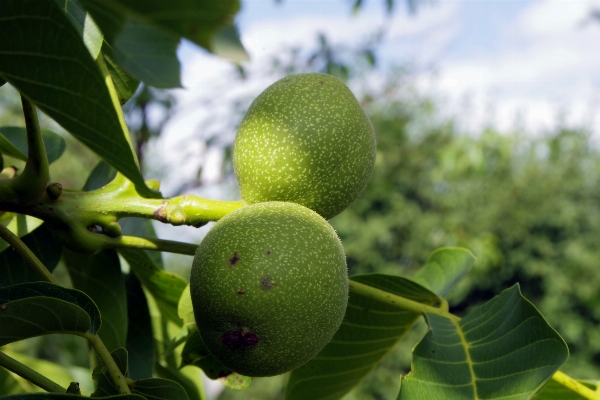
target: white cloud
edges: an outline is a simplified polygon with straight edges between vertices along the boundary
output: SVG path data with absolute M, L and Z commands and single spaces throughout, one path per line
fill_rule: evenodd
M 475 129 L 485 123 L 491 123 L 503 129 L 509 129 L 513 126 L 515 119 L 519 119 L 524 128 L 534 131 L 550 129 L 556 125 L 560 112 L 565 117 L 562 122 L 574 126 L 588 125 L 600 134 L 600 119 L 591 119 L 592 108 L 596 105 L 594 101 L 600 87 L 600 56 L 597 51 L 597 44 L 600 38 L 600 23 L 583 24 L 593 6 L 600 7 L 600 1 L 572 1 L 540 0 L 527 7 L 503 30 L 502 47 L 476 57 L 453 60 L 440 65 L 442 73 L 439 83 L 439 91 L 457 97 L 469 95 L 475 109 L 464 122 L 467 127 Z M 483 111 L 491 99 L 495 104 L 496 113 L 492 118 Z

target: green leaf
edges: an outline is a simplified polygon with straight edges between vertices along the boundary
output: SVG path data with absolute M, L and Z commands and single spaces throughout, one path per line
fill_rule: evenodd
M 362 380 L 394 346 L 398 341 L 414 324 L 421 314 L 399 309 L 393 306 L 378 302 L 351 292 L 349 298 L 348 306 L 342 324 L 329 344 L 308 363 L 293 371 L 288 382 L 286 393 L 286 400 L 307 399 L 334 399 L 341 398 Z M 402 277 L 381 274 L 355 275 L 350 279 L 424 304 L 431 304 L 439 300 L 437 296 L 418 284 Z
M 148 85 L 158 88 L 181 88 L 180 71 L 181 67 L 177 55 L 178 41 L 151 27 L 133 18 L 128 18 L 118 36 L 113 44 L 114 58 L 123 68 Z
M 155 298 L 161 313 L 179 326 L 183 324 L 177 313 L 178 302 L 187 284 L 185 280 L 178 275 L 170 273 L 160 269 L 148 256 L 145 252 L 139 250 L 129 249 L 120 249 L 119 251 L 129 264 L 132 270 L 141 282 Z
M 22 237 L 23 243 L 29 247 L 51 273 L 60 261 L 62 250 L 62 245 L 55 238 L 44 223 L 32 232 Z M 0 288 L 27 282 L 33 282 L 41 280 L 39 276 L 24 260 L 13 248 L 9 247 L 0 252 Z
M 167 400 L 187 400 L 189 399 L 187 394 L 183 387 L 178 383 L 172 380 L 156 378 L 151 378 L 149 379 L 138 380 L 134 382 L 132 390 L 134 393 L 142 395 L 148 399 Z
M 186 392 L 189 399 L 192 400 L 205 400 L 206 398 L 203 391 L 201 379 L 199 375 L 197 380 L 193 380 L 183 374 L 182 372 L 175 368 L 157 363 L 155 367 L 158 376 L 167 379 L 174 381 L 181 385 Z
M 7 150 L 11 152 L 4 152 L 4 149 L 0 150 L 5 154 L 12 156 L 21 160 L 26 161 L 28 152 L 26 129 L 21 127 L 0 127 L 0 134 L 12 144 L 12 148 Z M 42 131 L 42 135 L 49 163 L 52 163 L 58 159 L 63 153 L 66 148 L 66 142 L 62 136 L 50 130 L 44 129 Z M 10 154 L 17 150 L 19 154 Z
M 461 248 L 442 248 L 433 252 L 430 256 L 427 262 L 416 274 L 413 278 L 414 281 L 422 285 L 441 297 L 446 297 L 450 292 L 458 283 L 470 270 L 476 259 L 474 255 L 469 250 Z
M 481 306 L 474 309 L 458 322 L 437 315 L 426 314 L 430 330 L 413 351 L 412 372 L 403 377 L 398 400 L 413 400 L 438 398 L 451 399 L 529 399 L 568 358 L 568 350 L 565 343 L 555 330 L 551 328 L 536 308 L 521 295 L 517 284 Z
M 97 58 L 103 43 L 103 36 L 99 29 L 91 17 L 85 10 L 78 0 L 55 0 L 58 5 L 65 13 L 67 17 L 81 37 L 86 47 L 89 51 L 93 59 Z
M 56 332 L 72 330 L 78 332 L 88 331 L 93 334 L 97 333 L 101 326 L 100 312 L 92 300 L 84 293 L 75 289 L 69 289 L 53 284 L 45 282 L 33 282 L 10 286 L 0 289 L 0 306 L 4 306 L 0 314 L 0 318 L 6 318 L 5 323 L 0 323 L 0 332 L 8 332 L 12 330 L 19 335 L 24 335 L 28 332 L 41 332 L 58 328 Z M 4 334 L 0 333 L 0 346 L 11 342 L 2 341 L 11 339 Z M 16 327 L 23 326 L 22 334 Z M 56 304 L 56 310 L 49 304 Z M 74 328 L 67 330 L 67 326 Z M 84 331 L 79 330 L 85 326 Z M 37 320 L 42 318 L 44 322 Z M 70 311 L 74 315 L 69 315 Z
M 116 11 L 102 2 L 89 1 L 86 6 L 95 17 L 106 37 L 104 52 L 112 61 L 117 63 L 135 77 L 151 86 L 163 88 L 181 87 L 180 78 L 180 64 L 176 53 L 179 41 L 179 37 L 173 37 L 162 31 L 144 23 L 134 16 L 122 10 Z
M 105 82 L 105 78 L 82 41 L 80 35 L 66 16 L 53 0 L 4 0 L 0 9 L 0 21 L 4 34 L 0 42 L 0 76 L 31 100 L 43 111 L 133 182 L 141 196 L 158 197 L 159 193 L 151 190 L 144 183 L 124 122 L 121 110 L 117 108 L 117 98 L 113 99 Z
M 83 188 L 84 191 L 90 191 L 98 189 L 104 186 L 112 181 L 117 175 L 117 171 L 109 164 L 105 161 L 101 160 L 94 168 L 88 177 L 85 184 Z
M 22 394 L 3 397 L 3 400 L 81 400 L 83 397 L 81 395 L 56 393 L 31 393 L 27 394 Z M 138 395 L 132 394 L 125 394 L 121 395 L 116 395 L 104 397 L 96 397 L 96 399 L 101 400 L 148 400 L 143 397 Z
M 136 91 L 140 83 L 140 80 L 132 76 L 120 67 L 109 53 L 109 51 L 104 51 L 103 53 L 106 64 L 116 89 L 120 104 L 123 105 L 131 98 Z
M 103 327 L 98 334 L 109 351 L 121 347 L 125 347 L 126 343 L 128 325 L 127 308 L 127 295 L 118 255 L 115 250 L 104 250 L 97 254 L 92 256 L 78 254 L 65 250 L 64 255 L 65 263 L 74 287 L 88 295 L 96 304 L 102 316 Z
M 8 140 L 4 135 L 2 130 L 6 128 L 0 128 L 0 153 L 18 159 L 22 161 L 27 161 L 27 156 L 23 152 L 13 145 L 10 140 Z
M 58 333 L 77 333 L 82 334 L 90 329 L 90 317 L 83 309 L 70 302 L 50 297 L 38 296 L 40 297 L 28 298 L 7 302 L 0 305 L 0 346 L 17 341 L 37 336 Z
M 44 221 L 34 217 L 28 216 L 22 214 L 7 212 L 2 213 L 0 218 L 3 224 L 16 235 L 20 238 L 30 233 L 37 228 L 42 225 Z M 7 244 L 4 240 L 0 240 L 0 252 L 9 247 L 8 242 Z
M 212 52 L 231 61 L 239 63 L 245 61 L 249 61 L 249 57 L 240 40 L 238 32 L 235 26 L 227 26 L 220 29 L 216 34 L 212 42 Z
M 549 380 L 548 382 L 533 399 L 538 400 L 584 400 L 587 399 L 559 383 L 553 380 Z M 589 381 L 581 381 L 577 381 L 587 387 L 593 390 L 597 391 L 598 385 L 598 381 L 593 382 Z
M 181 356 L 181 367 L 188 365 L 193 365 L 203 370 L 207 377 L 214 380 L 231 374 L 234 372 L 224 366 L 211 355 L 201 339 L 199 332 L 195 328 L 190 334 L 183 348 Z
M 167 3 L 159 0 L 146 1 L 138 0 L 85 0 L 86 6 L 104 32 L 105 36 L 110 37 L 109 42 L 116 41 L 128 18 L 134 19 L 164 32 L 174 38 L 184 37 L 212 52 L 223 57 L 234 56 L 233 61 L 241 61 L 249 59 L 238 38 L 236 38 L 238 49 L 233 53 L 229 47 L 222 55 L 223 47 L 219 48 L 216 42 L 225 40 L 219 37 L 219 33 L 225 28 L 231 27 L 235 14 L 240 10 L 239 0 L 222 0 L 218 2 L 193 2 L 185 0 L 173 0 Z M 236 32 L 225 32 L 225 36 L 234 34 L 238 37 Z M 110 27 L 110 31 L 105 30 L 106 25 Z M 235 43 L 230 38 L 229 43 Z M 101 19 L 110 20 L 101 22 Z
M 132 379 L 140 379 L 152 377 L 154 361 L 154 342 L 151 318 L 146 297 L 139 281 L 135 275 L 131 273 L 126 278 L 128 317 L 128 326 L 126 346 L 129 355 L 129 372 Z
M 195 328 L 196 324 L 191 298 L 190 288 L 189 284 L 184 290 L 180 298 L 178 305 L 178 315 L 186 326 L 190 329 Z

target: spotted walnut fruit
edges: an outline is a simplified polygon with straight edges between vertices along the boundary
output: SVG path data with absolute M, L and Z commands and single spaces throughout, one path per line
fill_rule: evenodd
M 376 147 L 375 136 L 369 119 L 350 90 L 337 78 L 324 74 L 302 74 L 289 76 L 271 85 L 254 100 L 241 123 L 235 140 L 233 154 L 234 166 L 241 190 L 242 199 L 251 204 L 266 201 L 282 201 L 298 203 L 312 209 L 328 220 L 342 211 L 364 190 L 371 176 L 375 159 Z
M 204 344 L 215 358 L 231 370 L 247 376 L 270 376 L 284 373 L 300 366 L 316 355 L 330 340 L 342 322 L 348 299 L 348 280 L 344 250 L 338 237 L 327 221 L 313 211 L 297 204 L 280 202 L 265 202 L 241 208 L 222 218 L 209 232 L 200 245 L 194 259 L 190 281 L 192 302 L 197 326 Z

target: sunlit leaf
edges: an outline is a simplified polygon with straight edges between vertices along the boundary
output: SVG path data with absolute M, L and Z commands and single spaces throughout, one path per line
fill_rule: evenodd
M 378 302 L 351 292 L 347 309 L 342 324 L 329 344 L 316 356 L 306 364 L 293 371 L 288 382 L 286 396 L 286 400 L 315 399 L 337 399 L 342 397 L 361 381 L 393 347 L 404 334 L 413 326 L 420 314 Z M 352 276 L 352 280 L 425 304 L 431 304 L 439 300 L 436 295 L 418 284 L 402 277 L 378 274 Z
M 25 128 L 19 127 L 0 127 L 0 134 L 8 141 L 12 144 L 12 148 L 6 153 L 3 146 L 0 149 L 3 153 L 12 156 L 21 160 L 26 161 L 28 152 L 27 139 L 27 134 Z M 42 136 L 49 163 L 52 163 L 58 159 L 63 153 L 66 148 L 66 142 L 62 136 L 50 130 L 44 129 L 42 131 Z M 18 154 L 13 151 L 18 150 Z
M 185 280 L 178 275 L 167 272 L 161 269 L 150 259 L 146 253 L 140 250 L 128 249 L 120 249 L 119 251 L 128 263 L 135 274 L 143 285 L 153 296 L 162 314 L 181 327 L 182 322 L 177 313 L 178 302 L 187 284 Z
M 179 301 L 178 306 L 178 316 L 188 328 L 188 329 L 195 328 L 196 323 L 191 300 L 190 286 L 188 285 L 183 292 Z
M 441 297 L 446 297 L 449 293 L 470 270 L 475 261 L 475 257 L 469 250 L 460 248 L 442 248 L 433 252 L 426 263 L 416 274 L 413 278 L 414 281 L 422 285 Z
M 44 223 L 32 232 L 22 237 L 23 242 L 40 260 L 48 270 L 52 272 L 58 263 L 60 259 L 62 251 L 62 246 L 55 238 Z M 27 282 L 33 282 L 41 280 L 40 276 L 24 261 L 23 257 L 7 245 L 7 248 L 0 252 L 0 288 Z
M 151 190 L 146 186 L 140 173 L 136 157 L 129 139 L 117 99 L 113 99 L 106 84 L 105 77 L 85 46 L 79 34 L 63 11 L 51 0 L 4 0 L 0 9 L 0 19 L 3 35 L 0 45 L 0 76 L 31 100 L 43 111 L 91 149 L 121 172 L 134 183 L 138 192 L 143 196 L 158 197 L 158 193 Z
M 412 372 L 402 378 L 398 400 L 428 400 L 433 398 L 454 399 L 529 399 L 568 358 L 568 350 L 565 343 L 555 330 L 551 328 L 536 308 L 521 295 L 517 284 L 481 306 L 474 309 L 458 322 L 438 315 L 426 314 L 430 329 L 426 335 L 413 351 Z
M 126 294 L 125 285 L 118 256 L 115 250 L 109 249 L 92 256 L 76 254 L 66 249 L 64 253 L 65 263 L 74 287 L 88 295 L 96 304 L 102 316 L 103 328 L 98 333 L 106 347 L 111 351 L 120 347 L 125 347 L 128 324 Z
M 103 43 L 103 36 L 89 14 L 85 10 L 78 0 L 55 0 L 58 5 L 65 13 L 71 23 L 79 34 L 90 53 L 93 59 L 97 58 Z

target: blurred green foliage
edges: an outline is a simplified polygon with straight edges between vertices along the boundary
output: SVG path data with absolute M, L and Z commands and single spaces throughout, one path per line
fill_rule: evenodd
M 452 122 L 426 123 L 438 119 L 433 105 L 425 99 L 411 104 L 400 101 L 376 105 L 370 114 L 378 137 L 378 159 L 370 184 L 353 206 L 332 221 L 345 246 L 350 273 L 383 272 L 410 276 L 426 259 L 430 251 L 441 246 L 463 246 L 471 249 L 479 259 L 474 268 L 450 299 L 453 311 L 461 315 L 466 309 L 489 299 L 518 281 L 525 296 L 533 302 L 566 340 L 571 350 L 571 358 L 563 370 L 577 377 L 592 378 L 600 375 L 600 313 L 599 309 L 600 259 L 600 152 L 587 131 L 561 128 L 543 135 L 526 132 L 501 133 L 489 128 L 475 135 L 461 134 Z

